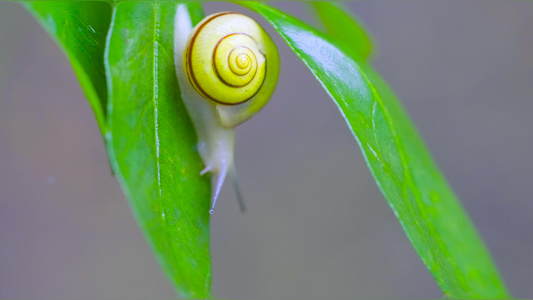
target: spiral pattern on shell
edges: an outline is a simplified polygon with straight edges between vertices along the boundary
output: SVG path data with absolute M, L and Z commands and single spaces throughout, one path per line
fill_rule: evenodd
M 258 98 L 265 103 L 273 92 L 275 84 L 264 85 L 265 81 L 268 77 L 276 79 L 279 68 L 279 63 L 276 49 L 269 37 L 264 31 L 253 19 L 241 14 L 230 12 L 221 12 L 207 17 L 194 28 L 189 38 L 185 54 L 185 67 L 189 80 L 196 91 L 206 98 L 218 104 L 225 105 L 237 105 Z M 267 60 L 272 56 L 272 64 Z M 276 75 L 270 74 L 275 71 Z

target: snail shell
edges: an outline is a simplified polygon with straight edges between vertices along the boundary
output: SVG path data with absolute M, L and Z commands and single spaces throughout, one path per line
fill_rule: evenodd
M 190 17 L 185 5 L 178 5 L 175 22 L 174 46 L 176 70 L 182 96 L 198 136 L 198 150 L 206 168 L 199 174 L 210 172 L 214 175 L 214 189 L 210 213 L 214 213 L 214 207 L 225 178 L 229 173 L 242 211 L 244 207 L 233 160 L 234 146 L 234 127 L 249 119 L 265 105 L 274 91 L 279 72 L 279 59 L 276 47 L 268 35 L 253 19 L 238 13 L 224 12 L 211 15 L 202 20 L 196 27 L 192 28 Z
M 221 12 L 207 17 L 196 26 L 190 34 L 185 52 L 185 68 L 190 82 L 197 92 L 216 105 L 218 116 L 223 127 L 233 127 L 248 119 L 265 105 L 273 93 L 279 72 L 279 59 L 276 47 L 263 29 L 252 19 L 244 15 L 232 12 Z

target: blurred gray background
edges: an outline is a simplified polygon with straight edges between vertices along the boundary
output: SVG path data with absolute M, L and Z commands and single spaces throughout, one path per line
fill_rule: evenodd
M 282 66 L 279 84 L 271 102 L 262 112 L 237 129 L 236 161 L 249 210 L 241 216 L 229 184 L 224 190 L 212 220 L 213 289 L 217 297 L 243 299 L 428 299 L 441 297 L 439 289 L 409 243 L 367 169 L 359 149 L 336 108 L 313 77 L 275 33 L 271 33 L 281 52 Z M 176 297 L 136 225 L 116 180 L 112 178 L 97 124 L 66 57 L 19 3 L 1 2 L 0 13 L 0 298 L 17 299 L 166 299 Z M 363 20 L 379 45 L 373 63 L 394 88 L 421 132 L 433 154 L 485 239 L 514 297 L 533 298 L 533 202 L 531 198 L 533 159 L 533 2 L 507 1 L 365 1 L 346 4 Z M 279 7 L 310 20 L 302 3 L 278 3 Z M 237 8 L 230 4 L 211 3 L 206 6 L 207 13 Z

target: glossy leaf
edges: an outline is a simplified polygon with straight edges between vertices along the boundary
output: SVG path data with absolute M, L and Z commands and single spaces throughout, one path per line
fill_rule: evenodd
M 346 50 L 334 38 L 326 36 L 291 16 L 263 4 L 255 2 L 248 2 L 243 5 L 256 11 L 266 18 L 311 71 L 337 105 L 349 128 L 358 142 L 369 167 L 377 183 L 401 224 L 415 249 L 448 297 L 462 299 L 507 298 L 508 294 L 495 266 L 471 222 L 435 164 L 414 127 L 394 95 L 377 73 L 355 53 Z
M 357 55 L 364 60 L 368 58 L 372 53 L 372 44 L 370 36 L 365 30 L 360 21 L 350 14 L 346 8 L 340 3 L 334 3 L 322 1 L 318 1 L 314 2 L 310 2 L 309 6 L 313 8 L 317 15 L 323 23 L 326 29 L 326 33 L 336 39 L 338 45 L 342 45 L 349 52 L 353 55 Z
M 107 43 L 105 62 L 107 73 L 109 97 L 107 121 L 109 128 L 106 138 L 109 155 L 118 179 L 129 200 L 134 214 L 151 245 L 159 261 L 181 295 L 188 298 L 210 298 L 211 272 L 209 249 L 209 225 L 210 185 L 209 176 L 200 177 L 202 163 L 195 147 L 197 140 L 195 131 L 182 100 L 175 71 L 173 46 L 174 36 L 174 18 L 177 4 L 173 2 L 122 2 L 115 6 Z
M 105 120 L 106 114 L 107 90 L 103 58 L 105 46 L 105 41 L 111 18 L 111 4 L 102 2 L 54 1 L 36 1 L 25 3 L 26 8 L 39 20 L 42 25 L 66 53 L 69 59 L 92 108 L 101 131 L 105 134 L 107 127 Z
M 66 52 L 94 111 L 101 129 L 105 135 L 110 161 L 141 228 L 144 232 L 161 264 L 181 295 L 185 297 L 203 298 L 210 297 L 209 217 L 210 185 L 208 176 L 199 177 L 202 164 L 195 147 L 197 136 L 181 99 L 173 61 L 174 16 L 177 4 L 173 2 L 125 2 L 112 6 L 106 2 L 48 1 L 25 3 L 26 7 L 32 12 Z M 199 21 L 203 15 L 199 3 L 191 3 L 189 8 L 193 21 Z

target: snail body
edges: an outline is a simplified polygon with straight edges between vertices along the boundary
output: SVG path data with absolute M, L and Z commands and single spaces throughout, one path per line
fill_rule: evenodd
M 239 187 L 233 159 L 235 135 L 233 128 L 247 120 L 261 109 L 268 101 L 274 90 L 279 71 L 279 59 L 276 48 L 269 36 L 253 19 L 238 13 L 224 12 L 208 16 L 193 28 L 185 5 L 179 5 L 176 12 L 174 45 L 176 70 L 182 96 L 198 136 L 198 150 L 205 166 L 200 175 L 210 172 L 215 176 L 210 214 L 214 212 L 214 207 L 220 191 L 227 175 L 231 177 L 241 209 L 245 210 Z

